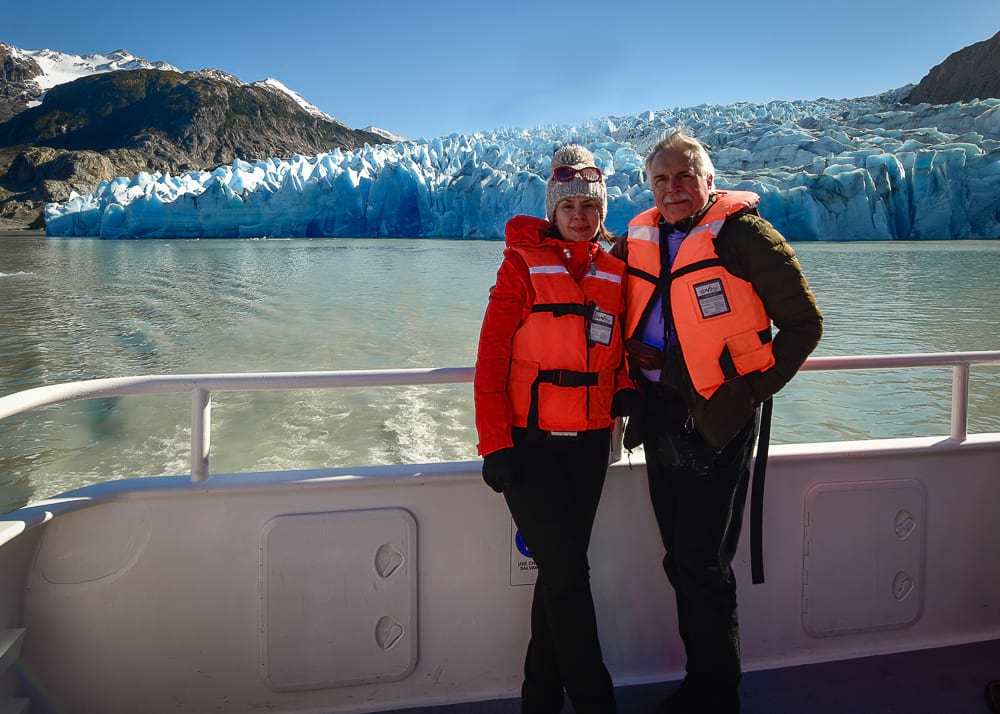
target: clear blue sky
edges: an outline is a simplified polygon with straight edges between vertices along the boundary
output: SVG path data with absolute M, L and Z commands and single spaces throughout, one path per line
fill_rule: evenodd
M 412 137 L 547 123 L 572 123 L 599 116 L 702 103 L 863 96 L 917 81 L 951 52 L 1000 31 L 999 0 L 831 0 L 754 0 L 743 3 L 647 0 L 563 3 L 494 0 L 490 2 L 342 0 L 280 1 L 174 0 L 170 2 L 49 0 L 34 2 L 11 0 L 1 12 L 0 41 L 31 49 L 46 47 L 79 54 L 124 48 L 149 59 L 167 61 L 185 70 L 216 66 L 249 81 L 274 76 L 350 126 L 376 125 Z

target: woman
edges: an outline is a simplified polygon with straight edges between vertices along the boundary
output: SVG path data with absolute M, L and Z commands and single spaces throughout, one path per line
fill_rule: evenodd
M 488 485 L 504 495 L 515 522 L 539 569 L 531 611 L 531 634 L 522 689 L 522 713 L 553 714 L 561 710 L 564 689 L 578 714 L 615 712 L 613 685 L 602 658 L 589 582 L 587 550 L 608 461 L 612 416 L 637 397 L 623 367 L 622 328 L 624 263 L 603 251 L 597 239 L 610 237 L 603 225 L 607 210 L 607 188 L 590 152 L 582 146 L 568 145 L 555 152 L 546 195 L 547 221 L 528 216 L 515 216 L 506 226 L 507 247 L 485 315 L 479 343 L 474 391 L 480 454 L 484 456 L 483 477 Z

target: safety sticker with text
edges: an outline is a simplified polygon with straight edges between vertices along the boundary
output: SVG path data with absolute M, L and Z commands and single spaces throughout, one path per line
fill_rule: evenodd
M 592 344 L 610 345 L 613 332 L 614 322 L 615 318 L 613 314 L 604 312 L 595 307 L 590 320 L 589 329 L 589 339 Z
M 694 285 L 694 291 L 703 318 L 709 318 L 732 312 L 721 280 L 717 278 Z

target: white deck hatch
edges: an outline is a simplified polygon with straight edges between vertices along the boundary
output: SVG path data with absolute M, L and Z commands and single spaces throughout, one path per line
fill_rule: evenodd
M 803 628 L 810 634 L 818 637 L 908 626 L 920 617 L 924 585 L 926 491 L 921 482 L 914 479 L 817 484 L 808 490 L 805 500 L 803 558 Z
M 406 678 L 416 665 L 418 649 L 417 626 L 417 524 L 406 509 L 388 508 L 276 516 L 265 525 L 261 540 L 261 566 L 262 666 L 265 679 L 274 690 L 318 689 Z

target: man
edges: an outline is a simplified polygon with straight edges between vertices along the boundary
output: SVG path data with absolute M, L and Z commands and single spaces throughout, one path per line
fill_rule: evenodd
M 761 405 L 789 381 L 821 338 L 822 318 L 790 245 L 756 210 L 759 198 L 753 193 L 715 191 L 712 161 L 701 143 L 678 130 L 655 145 L 645 161 L 656 206 L 634 218 L 613 252 L 628 263 L 625 335 L 630 362 L 643 398 L 631 417 L 625 446 L 644 445 L 651 499 L 666 553 L 663 566 L 676 594 L 679 627 L 687 657 L 687 674 L 680 688 L 659 706 L 659 714 L 738 712 L 741 671 L 735 578 L 730 565 L 738 543 Z M 778 329 L 772 340 L 771 323 Z

